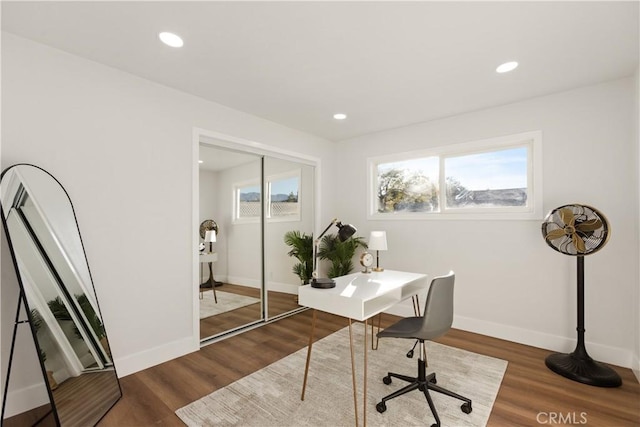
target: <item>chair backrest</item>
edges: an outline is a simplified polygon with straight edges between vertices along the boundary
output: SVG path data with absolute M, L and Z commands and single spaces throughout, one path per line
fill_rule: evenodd
M 453 322 L 453 306 L 455 274 L 451 270 L 447 275 L 434 278 L 431 283 L 425 305 L 423 321 L 421 329 L 418 334 L 421 339 L 432 339 L 441 336 L 450 329 Z

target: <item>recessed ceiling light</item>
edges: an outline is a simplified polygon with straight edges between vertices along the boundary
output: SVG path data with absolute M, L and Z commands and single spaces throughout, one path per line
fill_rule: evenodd
M 499 73 L 505 73 L 513 70 L 518 67 L 518 62 L 514 61 L 510 61 L 512 62 L 507 62 L 500 65 L 496 68 L 496 72 Z
M 337 113 L 333 115 L 333 118 L 337 120 L 343 120 L 347 118 L 347 115 L 343 113 Z
M 159 32 L 159 37 L 162 42 L 171 47 L 182 47 L 184 43 L 182 39 L 177 35 L 173 33 L 167 32 L 161 32 L 160 34 Z
M 198 163 L 201 164 L 203 163 L 203 160 L 198 160 Z

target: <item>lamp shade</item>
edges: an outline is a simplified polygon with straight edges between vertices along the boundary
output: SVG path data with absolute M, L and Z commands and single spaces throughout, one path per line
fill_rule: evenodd
M 368 245 L 368 249 L 372 250 L 383 251 L 387 250 L 387 246 L 386 233 L 385 231 L 372 231 L 369 240 Z
M 344 242 L 354 234 L 355 234 L 357 230 L 353 225 L 349 224 L 343 224 L 339 221 L 336 225 L 339 229 L 338 233 L 338 237 L 341 242 Z
M 205 234 L 204 241 L 205 243 L 209 243 L 216 242 L 216 235 L 215 230 L 207 230 Z

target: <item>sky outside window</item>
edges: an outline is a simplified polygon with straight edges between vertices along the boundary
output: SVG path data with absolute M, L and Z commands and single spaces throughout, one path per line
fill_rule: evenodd
M 455 178 L 466 188 L 471 191 L 527 188 L 527 147 L 519 147 L 511 149 L 453 157 L 445 158 L 445 169 L 447 177 Z
M 288 195 L 292 193 L 297 196 L 298 192 L 299 186 L 299 181 L 298 177 L 293 177 L 274 181 L 271 182 L 271 194 L 274 195 L 279 194 L 283 194 Z

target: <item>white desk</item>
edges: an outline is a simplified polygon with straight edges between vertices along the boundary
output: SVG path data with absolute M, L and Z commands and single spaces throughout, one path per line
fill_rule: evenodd
M 356 426 L 358 426 L 358 415 L 354 355 L 352 332 L 352 320 L 364 321 L 365 331 L 367 326 L 367 320 L 371 317 L 382 312 L 403 300 L 411 297 L 428 288 L 427 276 L 423 274 L 386 270 L 381 272 L 361 273 L 356 273 L 335 278 L 336 287 L 328 289 L 313 288 L 309 284 L 299 288 L 299 304 L 314 309 L 305 370 L 301 400 L 304 400 L 307 379 L 314 334 L 317 310 L 349 318 L 349 327 L 354 405 Z M 366 331 L 364 344 L 363 425 L 366 426 L 367 365 L 367 356 L 368 348 Z

